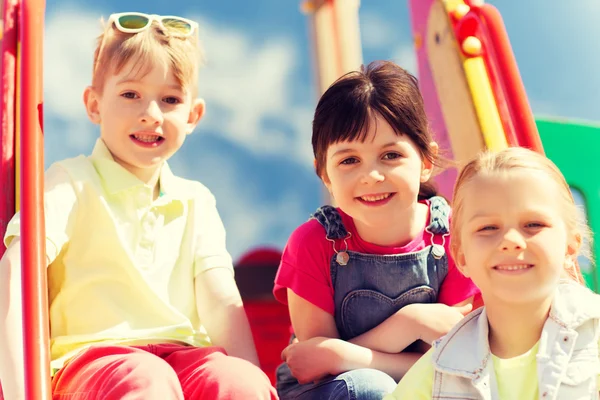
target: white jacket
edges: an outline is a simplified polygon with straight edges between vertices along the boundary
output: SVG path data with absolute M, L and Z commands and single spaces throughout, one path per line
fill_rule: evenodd
M 598 399 L 597 377 L 600 372 L 599 350 L 598 346 L 600 335 L 600 296 L 575 283 L 561 283 L 551 306 L 549 317 L 545 323 L 539 343 L 537 358 L 538 382 L 540 400 L 559 400 Z M 433 391 L 433 399 L 468 399 L 499 400 L 492 359 L 488 341 L 488 322 L 485 308 L 480 308 L 467 316 L 446 335 L 434 344 L 433 361 L 435 372 Z

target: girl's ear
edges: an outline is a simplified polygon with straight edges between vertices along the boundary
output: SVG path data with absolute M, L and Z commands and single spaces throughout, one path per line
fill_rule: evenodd
M 466 265 L 466 262 L 464 254 L 461 250 L 459 250 L 454 261 L 456 266 L 465 277 L 470 278 L 470 273 L 469 275 L 468 269 Z
M 328 177 L 326 173 L 324 173 L 321 177 L 321 179 L 326 187 L 331 196 L 332 198 L 333 196 L 332 187 L 331 182 Z
M 579 252 L 581 249 L 583 239 L 581 234 L 577 232 L 572 234 L 572 236 L 568 242 L 566 252 L 566 256 L 574 259 L 578 256 Z
M 323 182 L 330 194 L 332 193 L 331 190 L 331 183 L 327 175 L 326 171 L 323 171 L 321 174 L 317 169 L 317 160 L 315 159 L 314 158 L 313 162 L 316 173 L 318 174 L 320 178 Z
M 572 236 L 568 242 L 565 257 L 565 268 L 568 272 L 570 270 L 576 275 L 580 275 L 580 272 L 578 272 L 577 264 L 577 257 L 581 249 L 583 239 L 581 234 L 576 232 Z
M 424 157 L 422 164 L 421 174 L 420 179 L 421 182 L 427 182 L 431 178 L 433 171 L 434 167 L 433 162 L 425 158 Z M 435 158 L 439 151 L 439 145 L 435 142 L 431 142 L 429 145 L 432 154 Z

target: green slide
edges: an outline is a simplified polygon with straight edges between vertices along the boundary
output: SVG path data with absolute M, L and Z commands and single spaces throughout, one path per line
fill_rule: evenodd
M 596 158 L 600 151 L 600 125 L 596 125 L 586 122 L 574 121 L 565 119 L 537 118 L 536 122 L 546 155 L 560 168 L 571 188 L 576 201 L 581 205 L 593 234 L 593 244 L 591 249 L 592 259 L 580 258 L 580 265 L 587 285 L 596 292 L 600 294 L 600 271 L 597 261 L 600 256 L 600 166 Z

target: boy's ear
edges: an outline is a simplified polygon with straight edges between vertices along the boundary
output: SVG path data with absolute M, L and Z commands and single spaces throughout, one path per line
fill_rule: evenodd
M 186 128 L 186 132 L 188 135 L 192 133 L 201 119 L 204 115 L 205 111 L 205 103 L 203 99 L 196 99 L 192 101 L 192 105 L 188 119 L 187 127 Z
M 91 85 L 85 88 L 83 95 L 83 100 L 86 110 L 88 117 L 92 123 L 96 124 L 100 124 L 101 118 L 99 108 L 99 104 L 100 96 Z
M 427 182 L 431 177 L 433 172 L 434 166 L 432 162 L 424 157 L 422 164 L 422 167 L 420 181 L 423 182 Z M 437 156 L 439 149 L 438 143 L 432 141 L 429 145 L 433 156 Z

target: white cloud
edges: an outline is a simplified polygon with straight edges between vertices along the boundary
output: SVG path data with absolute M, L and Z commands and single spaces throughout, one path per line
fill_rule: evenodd
M 240 206 L 235 197 L 240 195 L 239 191 L 231 192 L 231 196 L 222 196 L 217 200 L 219 209 L 228 211 L 223 220 L 227 229 L 227 246 L 234 260 L 238 260 L 241 256 L 251 249 L 261 246 L 270 246 L 282 249 L 282 241 L 286 240 L 285 236 L 268 239 L 272 230 L 289 226 L 292 221 L 298 219 L 302 222 L 308 219 L 308 212 L 302 205 L 298 197 L 290 194 L 285 196 L 273 204 L 258 201 L 254 203 L 251 210 Z
M 269 200 L 265 201 L 264 193 L 250 181 L 241 177 L 243 172 L 238 171 L 233 163 L 224 161 L 224 156 L 215 153 L 203 155 L 202 159 L 186 161 L 176 157 L 170 164 L 174 171 L 181 171 L 189 168 L 196 169 L 201 168 L 205 169 L 218 166 L 218 179 L 210 182 L 204 182 L 215 194 L 218 208 L 227 232 L 227 247 L 235 262 L 248 251 L 259 246 L 269 246 L 281 249 L 287 237 L 293 228 L 306 220 L 311 210 L 306 210 L 302 203 L 302 199 L 297 192 L 283 193 L 276 188 L 272 188 L 269 196 Z M 319 195 L 318 189 L 315 189 L 315 196 Z M 279 231 L 285 234 L 278 235 Z
M 397 29 L 394 28 L 390 20 L 385 18 L 379 14 L 372 12 L 361 12 L 359 15 L 361 36 L 362 46 L 368 48 L 381 49 L 393 45 L 397 38 L 398 34 Z
M 91 14 L 65 10 L 51 16 L 46 22 L 44 50 L 45 56 L 44 80 L 45 98 L 47 109 L 57 116 L 67 119 L 80 119 L 85 117 L 82 99 L 83 90 L 91 82 L 93 49 L 95 37 L 100 33 L 99 19 Z
M 533 96 L 529 96 L 529 101 L 532 112 L 536 117 L 551 116 L 555 118 L 561 116 L 562 107 L 555 101 L 551 101 L 544 99 L 540 99 Z
M 414 75 L 417 75 L 418 71 L 417 57 L 416 56 L 415 50 L 412 46 L 404 45 L 396 48 L 392 53 L 390 60 L 393 61 Z
M 55 14 L 47 18 L 44 39 L 44 100 L 46 127 L 61 127 L 57 129 L 45 129 L 45 137 L 46 159 L 50 162 L 76 155 L 89 150 L 97 137 L 95 128 L 87 119 L 82 100 L 83 89 L 90 83 L 92 68 L 92 53 L 94 46 L 94 41 L 100 30 L 99 17 L 74 10 L 61 10 L 61 14 Z M 50 125 L 47 121 L 54 121 Z
M 415 75 L 417 72 L 417 64 L 416 55 L 410 37 L 406 36 L 407 32 L 399 26 L 400 22 L 391 19 L 376 12 L 368 11 L 360 13 L 360 24 L 362 45 L 364 49 L 370 50 L 385 51 L 386 56 L 380 57 L 393 61 Z
M 292 94 L 298 56 L 296 44 L 289 38 L 273 36 L 262 43 L 231 27 L 217 26 L 199 18 L 201 22 L 201 37 L 205 45 L 207 64 L 201 73 L 200 82 L 201 95 L 207 100 L 207 115 L 200 128 L 208 127 L 231 140 L 256 153 L 277 154 L 288 153 L 302 164 L 309 165 L 311 160 L 309 142 L 306 132 L 310 127 L 312 108 L 294 103 Z M 293 133 L 285 136 L 279 129 L 270 128 L 267 119 Z

